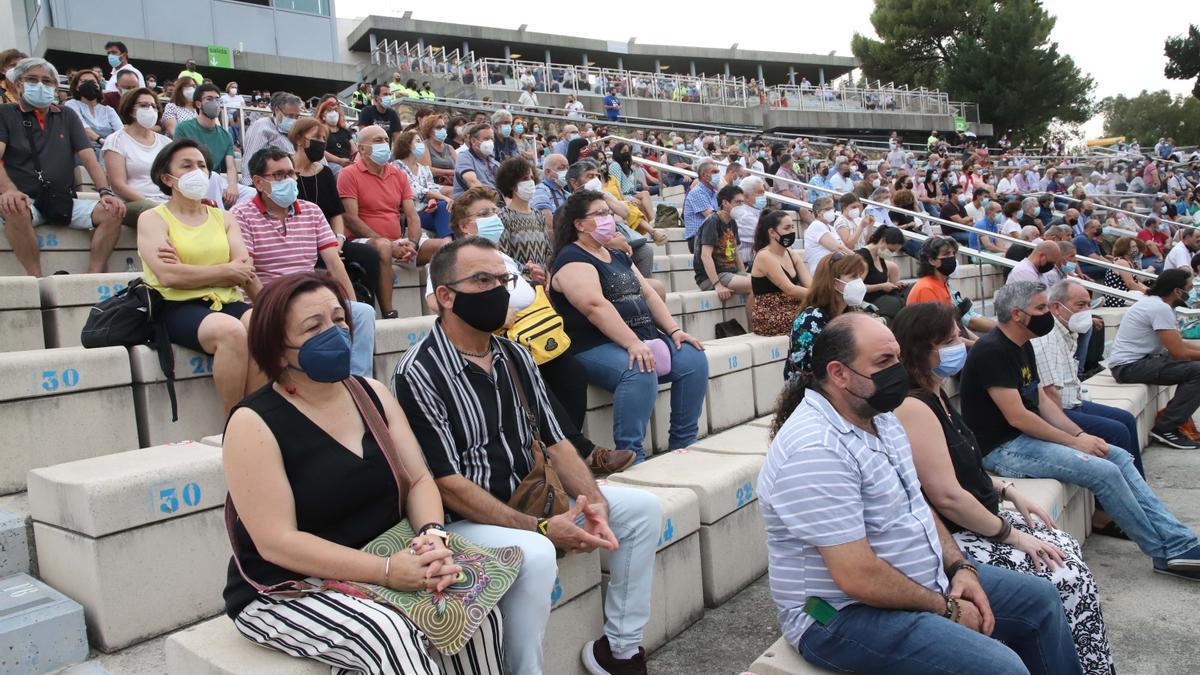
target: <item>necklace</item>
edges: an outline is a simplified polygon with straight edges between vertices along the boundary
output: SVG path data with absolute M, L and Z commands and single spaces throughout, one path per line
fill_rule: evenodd
M 467 351 L 456 347 L 456 351 L 460 354 L 466 356 L 474 358 L 483 358 L 489 356 L 492 352 L 492 348 L 489 342 L 488 348 L 484 352 L 480 353 L 476 353 Z

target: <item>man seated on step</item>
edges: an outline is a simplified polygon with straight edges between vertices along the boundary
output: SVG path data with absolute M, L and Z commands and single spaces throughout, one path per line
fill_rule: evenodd
M 993 301 L 999 325 L 981 339 L 971 348 L 961 375 L 960 392 L 964 419 L 978 440 L 985 468 L 996 475 L 1019 478 L 1049 478 L 1086 487 L 1102 502 L 1108 515 L 1146 555 L 1153 557 L 1153 571 L 1200 581 L 1200 540 L 1165 507 L 1137 471 L 1129 452 L 1087 432 L 1071 419 L 1041 385 L 1032 339 L 1048 335 L 1055 325 L 1044 285 L 1036 282 L 1016 282 L 998 289 Z
M 962 672 L 967 662 L 974 673 L 1082 673 L 1081 667 L 1056 588 L 1048 580 L 996 567 L 972 564 L 923 498 L 906 432 L 892 412 L 909 394 L 909 382 L 895 337 L 884 325 L 863 314 L 846 314 L 830 322 L 813 343 L 813 372 L 791 382 L 782 398 L 775 422 L 775 435 L 757 484 L 768 540 L 770 586 L 786 640 L 814 665 L 844 672 Z
M 265 285 L 278 278 L 296 273 L 314 271 L 318 258 L 349 300 L 355 297 L 354 290 L 339 254 L 339 243 L 319 206 L 311 202 L 298 199 L 297 176 L 290 156 L 279 148 L 267 146 L 250 157 L 247 168 L 257 195 L 253 199 L 239 203 L 231 209 L 259 280 Z M 375 315 L 373 306 L 351 300 L 353 331 L 351 354 L 351 374 L 373 378 Z
M 481 237 L 469 236 L 452 241 L 440 249 L 429 266 L 439 316 L 426 338 L 404 354 L 391 383 L 435 478 L 447 510 L 447 528 L 483 546 L 519 545 L 525 556 L 519 576 L 500 604 L 505 619 L 504 654 L 509 673 L 543 673 L 542 643 L 551 608 L 551 594 L 557 573 L 555 548 L 580 555 L 599 548 L 610 550 L 612 573 L 605 601 L 605 635 L 587 644 L 581 657 L 589 673 L 646 673 L 644 651 L 639 647 L 649 615 L 653 561 L 661 526 L 661 508 L 656 497 L 642 490 L 598 485 L 554 419 L 541 377 L 530 354 L 515 343 L 492 334 L 505 323 L 513 278 L 494 243 Z M 535 437 L 545 444 L 544 458 L 554 467 L 574 505 L 567 512 L 540 518 L 508 505 L 519 484 L 543 463 L 532 454 L 542 448 Z
M 230 208 L 236 203 L 251 199 L 256 193 L 253 187 L 240 184 L 232 137 L 227 129 L 220 124 L 220 90 L 213 84 L 202 84 L 197 86 L 193 95 L 197 110 L 197 117 L 179 122 L 175 127 L 173 138 L 193 138 L 205 146 L 214 164 L 211 174 L 210 187 L 206 197 L 225 208 Z
M 720 189 L 717 197 L 718 209 L 704 220 L 696 234 L 693 266 L 696 283 L 701 290 L 708 291 L 715 290 L 723 303 L 734 294 L 749 295 L 751 291 L 750 276 L 739 251 L 740 243 L 737 223 L 732 214 L 735 209 L 746 204 L 742 188 L 732 185 L 728 185 Z
M 81 120 L 74 111 L 54 104 L 59 75 L 54 66 L 43 58 L 23 58 L 9 72 L 10 86 L 15 86 L 20 98 L 17 103 L 0 106 L 0 223 L 17 259 L 30 276 L 43 276 L 35 227 L 48 223 L 93 232 L 88 267 L 88 273 L 103 273 L 117 240 L 125 210 L 124 202 L 115 195 L 86 135 Z M 75 161 L 83 165 L 100 195 L 100 200 L 78 198 L 75 194 Z

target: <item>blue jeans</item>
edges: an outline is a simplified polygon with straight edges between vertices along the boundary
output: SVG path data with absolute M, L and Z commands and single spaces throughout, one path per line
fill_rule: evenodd
M 984 457 L 983 464 L 986 469 L 998 475 L 1021 478 L 1049 478 L 1089 488 L 1103 504 L 1107 513 L 1141 550 L 1151 557 L 1169 559 L 1180 555 L 1198 544 L 1197 537 L 1164 506 L 1135 468 L 1130 453 L 1110 444 L 1108 458 L 1091 456 L 1069 447 L 1021 435 L 999 446 Z
M 353 326 L 353 335 L 351 347 L 351 364 L 350 369 L 352 374 L 370 378 L 373 377 L 374 334 L 375 330 L 375 311 L 373 306 L 351 300 L 351 319 Z
M 977 565 L 981 582 L 995 617 L 995 628 L 991 638 L 931 613 L 882 609 L 856 604 L 843 608 L 827 626 L 816 622 L 803 633 L 798 648 L 806 660 L 821 667 L 846 672 L 886 672 L 892 675 L 958 674 L 1001 675 L 1030 673 L 1059 675 L 1083 672 L 1057 590 L 1048 580 L 986 565 Z
M 644 441 L 657 395 L 659 382 L 671 382 L 671 410 L 669 430 L 669 449 L 683 449 L 694 443 L 698 434 L 698 420 L 705 397 L 708 380 L 707 358 L 701 351 L 686 343 L 677 352 L 672 347 L 672 368 L 670 373 L 660 379 L 654 372 L 642 372 L 628 367 L 629 353 L 614 343 L 609 342 L 575 354 L 576 358 L 584 366 L 589 383 L 613 392 L 613 437 L 616 448 L 634 450 L 640 463 L 645 457 Z
M 905 239 L 901 247 L 902 252 L 915 259 L 918 259 L 922 244 L 918 241 L 913 239 Z
M 1145 476 L 1141 455 L 1139 437 L 1137 426 L 1137 418 L 1125 410 L 1089 401 L 1082 401 L 1079 407 L 1063 410 L 1067 417 L 1087 433 L 1102 438 L 1109 444 L 1126 450 L 1132 457 L 1134 465 L 1140 475 Z
M 614 651 L 636 647 L 641 643 L 645 625 L 649 619 L 653 564 L 662 521 L 661 505 L 654 495 L 643 490 L 608 485 L 599 488 L 609 505 L 609 524 L 620 546 L 610 557 L 610 579 L 605 600 L 605 633 Z M 535 532 L 458 520 L 447 525 L 447 529 L 465 537 L 478 545 L 495 547 L 516 545 L 522 549 L 524 560 L 515 583 L 498 604 L 504 617 L 504 647 L 506 670 L 512 674 L 543 673 L 543 637 L 553 603 L 557 570 L 555 549 L 549 539 Z
M 430 233 L 431 237 L 440 238 L 447 237 L 452 235 L 449 225 L 450 221 L 450 213 L 445 201 L 438 200 L 434 211 L 428 211 L 421 209 L 418 213 L 422 229 Z

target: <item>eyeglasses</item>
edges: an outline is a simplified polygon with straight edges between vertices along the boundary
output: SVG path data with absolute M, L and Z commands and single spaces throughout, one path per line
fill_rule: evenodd
M 603 210 L 595 212 L 586 212 L 585 217 L 589 218 L 610 217 L 614 215 L 612 211 L 608 209 Z
M 493 209 L 486 209 L 480 212 L 472 214 L 467 214 L 472 218 L 478 219 L 479 218 L 485 218 L 493 216 L 497 213 L 497 209 L 491 208 Z
M 282 170 L 267 174 L 262 174 L 262 177 L 270 181 L 275 182 L 296 178 L 298 174 L 293 170 Z
M 489 290 L 498 286 L 504 286 L 511 291 L 514 288 L 518 275 L 512 273 L 494 274 L 483 272 L 477 272 L 477 273 L 449 282 L 444 285 L 453 289 L 460 284 L 467 284 L 468 286 L 480 291 Z
M 35 76 L 29 76 L 21 78 L 21 82 L 26 85 L 33 85 L 42 84 L 46 86 L 57 86 L 57 82 L 48 76 L 40 79 Z

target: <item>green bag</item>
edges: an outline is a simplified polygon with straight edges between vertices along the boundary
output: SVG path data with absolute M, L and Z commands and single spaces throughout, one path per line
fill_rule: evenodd
M 1200 321 L 1194 321 L 1182 329 L 1181 334 L 1182 338 L 1187 339 L 1200 339 Z
M 655 211 L 654 228 L 658 229 L 678 227 L 682 227 L 681 218 L 682 207 L 677 207 L 666 204 L 657 204 Z

